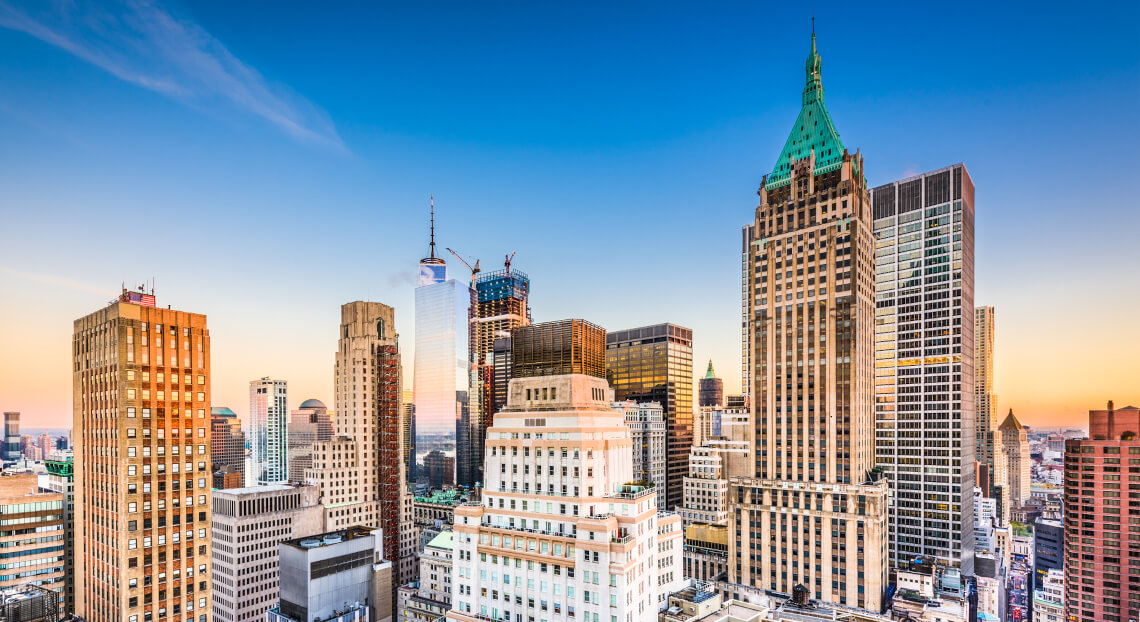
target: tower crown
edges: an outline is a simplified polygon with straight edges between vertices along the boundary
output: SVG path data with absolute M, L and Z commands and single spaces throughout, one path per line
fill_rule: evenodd
M 802 96 L 802 107 L 790 134 L 765 185 L 767 190 L 790 183 L 794 162 L 814 156 L 813 174 L 817 175 L 841 168 L 845 149 L 824 104 L 824 91 L 821 78 L 822 60 L 817 48 L 813 25 L 810 51 L 805 64 L 805 85 Z
M 803 94 L 803 104 L 807 105 L 809 101 L 818 100 L 822 105 L 824 98 L 824 94 L 821 77 L 821 57 L 818 53 L 816 45 L 815 33 L 813 31 L 811 39 L 811 49 L 805 64 L 805 72 L 806 76 L 805 87 Z

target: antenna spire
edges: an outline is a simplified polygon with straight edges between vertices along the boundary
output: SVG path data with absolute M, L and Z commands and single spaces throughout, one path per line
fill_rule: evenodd
M 430 195 L 431 215 L 430 242 L 430 257 L 434 259 L 435 255 L 434 250 L 435 250 L 434 231 L 434 194 Z

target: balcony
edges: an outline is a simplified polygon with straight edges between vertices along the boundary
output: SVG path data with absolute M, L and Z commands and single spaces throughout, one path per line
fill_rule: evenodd
M 605 495 L 606 498 L 613 498 L 629 500 L 636 500 L 656 495 L 656 491 L 654 487 L 645 487 L 627 484 L 622 486 L 618 491 Z
M 576 538 L 576 528 L 569 531 L 563 530 L 549 530 L 507 525 L 501 525 L 493 524 L 488 521 L 482 521 L 481 526 L 486 528 L 503 530 L 540 535 L 565 537 L 572 538 Z
M 625 544 L 633 541 L 636 537 L 632 534 L 627 534 L 625 535 L 616 535 L 611 537 L 611 542 L 614 543 Z

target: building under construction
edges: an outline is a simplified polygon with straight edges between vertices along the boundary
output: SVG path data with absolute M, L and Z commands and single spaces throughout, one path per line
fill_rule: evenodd
M 460 485 L 471 486 L 482 481 L 483 449 L 486 431 L 493 415 L 494 375 L 493 351 L 496 338 L 509 336 L 514 328 L 531 324 L 528 300 L 530 282 L 527 274 L 509 267 L 509 260 L 504 269 L 491 272 L 473 274 L 472 299 L 469 316 L 469 347 L 472 379 L 469 405 L 470 419 L 457 425 L 457 480 Z

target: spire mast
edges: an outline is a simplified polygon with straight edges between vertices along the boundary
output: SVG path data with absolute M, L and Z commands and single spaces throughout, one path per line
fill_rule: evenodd
M 434 248 L 435 250 L 434 231 L 434 194 L 430 195 L 431 215 L 430 238 L 430 258 L 434 259 L 435 257 Z

